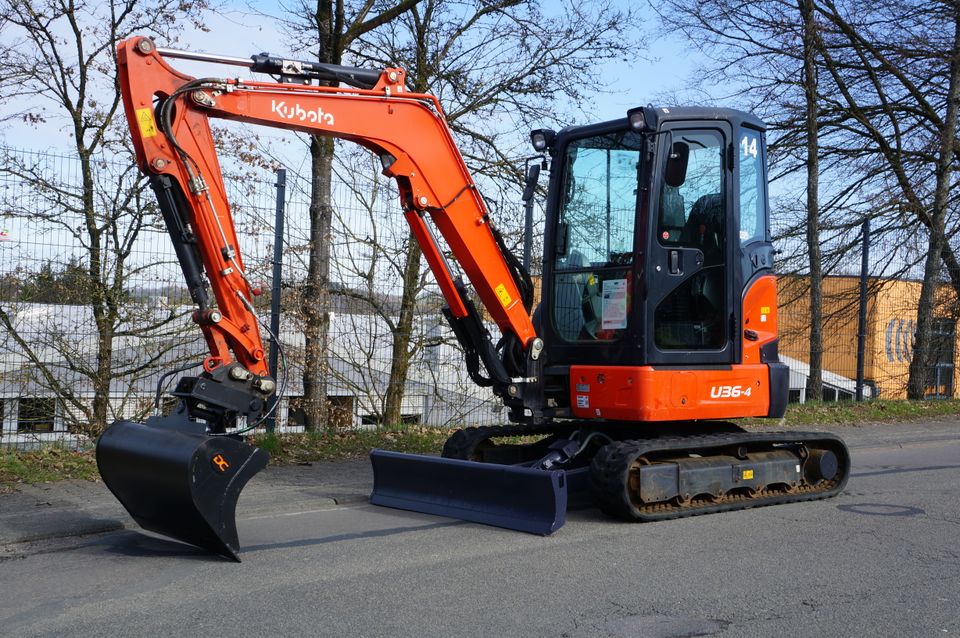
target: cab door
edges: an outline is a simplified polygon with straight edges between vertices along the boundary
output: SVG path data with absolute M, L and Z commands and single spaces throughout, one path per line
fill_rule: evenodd
M 649 220 L 650 227 L 648 248 L 645 346 L 647 363 L 675 365 L 731 364 L 737 360 L 737 345 L 733 337 L 739 325 L 739 310 L 733 285 L 734 219 L 732 212 L 732 173 L 729 162 L 731 129 L 727 122 L 665 122 L 659 136 Z

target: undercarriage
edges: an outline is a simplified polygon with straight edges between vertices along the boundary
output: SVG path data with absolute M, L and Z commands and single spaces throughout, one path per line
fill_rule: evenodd
M 597 505 L 607 515 L 629 521 L 653 521 L 775 504 L 828 498 L 840 492 L 848 479 L 850 464 L 848 449 L 839 437 L 819 432 L 751 432 L 729 423 L 674 423 L 658 427 L 647 424 L 609 424 L 571 422 L 533 426 L 519 425 L 458 429 L 448 440 L 443 451 L 444 457 L 482 463 L 564 470 L 570 507 Z

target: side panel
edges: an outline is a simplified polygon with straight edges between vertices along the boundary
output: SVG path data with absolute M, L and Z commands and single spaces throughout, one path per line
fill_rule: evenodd
M 742 308 L 743 324 L 742 344 L 743 364 L 768 363 L 761 358 L 761 347 L 777 339 L 778 331 L 777 287 L 774 275 L 763 275 L 754 280 L 747 289 L 744 295 Z
M 707 369 L 707 365 L 691 369 L 654 367 L 570 366 L 571 412 L 577 417 L 630 421 L 670 421 L 700 419 L 717 419 L 767 416 L 770 399 L 769 367 L 764 364 L 727 366 L 717 369 Z
M 742 338 L 743 363 L 748 364 L 760 363 L 766 365 L 770 372 L 770 402 L 767 416 L 771 418 L 779 418 L 783 416 L 788 402 L 789 388 L 789 368 L 778 360 L 778 311 L 776 278 L 772 275 L 763 275 L 758 277 L 750 284 L 744 297 L 743 306 L 744 328 Z

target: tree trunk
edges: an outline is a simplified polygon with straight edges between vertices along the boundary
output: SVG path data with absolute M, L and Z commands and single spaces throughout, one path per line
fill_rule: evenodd
M 809 373 L 807 381 L 806 396 L 808 400 L 821 400 L 823 395 L 822 368 L 823 343 L 822 326 L 822 260 L 820 243 L 818 191 L 819 187 L 818 86 L 816 55 L 817 26 L 814 14 L 813 0 L 799 0 L 799 9 L 803 23 L 803 42 L 804 64 L 803 81 L 805 97 L 805 114 L 807 171 L 806 202 L 806 238 L 808 251 L 810 316 L 809 341 Z
M 400 424 L 401 419 L 401 409 L 410 362 L 415 351 L 410 345 L 412 338 L 413 320 L 415 315 L 416 297 L 419 286 L 421 263 L 421 250 L 411 232 L 411 237 L 403 274 L 403 288 L 398 323 L 392 333 L 392 357 L 387 392 L 384 398 L 382 418 L 383 424 L 388 426 Z
M 954 39 L 950 60 L 946 118 L 941 129 L 936 170 L 936 186 L 933 209 L 930 215 L 929 241 L 921 290 L 918 306 L 915 340 L 912 359 L 909 368 L 908 399 L 921 399 L 925 396 L 930 369 L 934 363 L 932 337 L 934 319 L 934 304 L 944 249 L 946 245 L 945 226 L 950 189 L 951 165 L 955 140 L 960 92 L 960 8 L 954 8 Z
M 310 248 L 307 281 L 304 290 L 303 308 L 304 320 L 305 356 L 303 376 L 303 406 L 307 430 L 324 428 L 329 423 L 329 408 L 327 398 L 327 379 L 329 375 L 329 363 L 328 359 L 330 283 L 329 279 L 331 235 L 333 213 L 332 190 L 332 164 L 334 157 L 334 139 L 314 136 L 311 141 L 311 200 L 309 209 L 310 223 Z
M 316 430 L 329 427 L 330 411 L 327 397 L 329 328 L 330 290 L 329 280 L 333 209 L 332 188 L 335 148 L 333 138 L 313 136 L 310 145 L 311 164 L 310 245 L 307 280 L 305 285 L 303 302 L 305 347 L 303 377 L 303 406 L 306 430 Z M 341 33 L 336 27 L 343 8 L 338 2 L 336 8 L 331 0 L 317 0 L 313 17 L 318 39 L 318 62 L 339 64 L 342 58 Z
M 95 371 L 91 378 L 93 393 L 89 427 L 89 433 L 95 434 L 103 431 L 107 425 L 110 398 L 109 394 L 112 377 L 114 324 L 107 302 L 107 291 L 102 278 L 103 268 L 103 248 L 102 243 L 103 233 L 96 217 L 94 197 L 94 177 L 89 150 L 83 147 L 79 137 L 77 147 L 80 162 L 83 191 L 81 197 L 84 221 L 89 239 L 89 261 L 87 274 L 89 280 L 90 304 L 97 332 L 96 338 Z M 81 132 L 79 126 L 74 126 L 77 133 Z
M 387 426 L 399 424 L 401 419 L 401 409 L 411 359 L 417 350 L 410 347 L 416 299 L 419 288 L 422 252 L 412 231 L 408 235 L 408 251 L 402 276 L 403 286 L 397 326 L 392 332 L 392 357 L 387 392 L 383 401 L 382 422 Z M 428 0 L 423 7 L 424 12 L 423 19 L 415 10 L 416 46 L 413 68 L 408 69 L 408 82 L 414 92 L 425 93 L 429 91 L 428 78 L 430 74 L 429 61 L 427 53 L 427 34 L 435 7 L 433 0 Z

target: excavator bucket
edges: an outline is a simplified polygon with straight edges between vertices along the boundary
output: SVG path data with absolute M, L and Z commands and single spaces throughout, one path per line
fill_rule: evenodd
M 250 478 L 266 466 L 269 458 L 268 453 L 232 437 L 207 435 L 203 426 L 184 418 L 155 416 L 144 423 L 117 421 L 101 435 L 96 448 L 98 469 L 106 485 L 136 521 L 144 528 L 211 551 L 239 562 L 239 545 L 235 519 L 235 508 L 241 491 Z
M 564 470 L 540 470 L 521 466 L 496 464 L 375 450 L 371 454 L 374 476 L 374 487 L 370 499 L 372 504 L 471 521 L 536 534 L 549 535 L 564 524 L 567 505 L 567 482 Z

